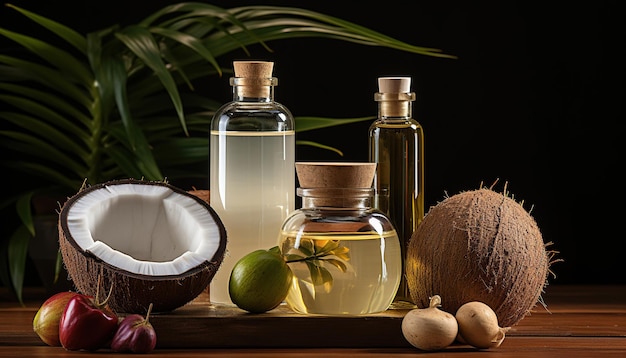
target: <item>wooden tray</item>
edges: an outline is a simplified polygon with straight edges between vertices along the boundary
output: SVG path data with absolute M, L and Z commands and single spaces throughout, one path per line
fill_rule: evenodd
M 192 302 L 170 313 L 153 315 L 150 320 L 158 333 L 158 347 L 177 348 L 307 348 L 387 348 L 410 347 L 401 333 L 401 322 L 408 309 L 391 309 L 379 314 L 362 316 L 337 316 L 303 315 L 295 313 L 283 304 L 274 310 L 261 314 L 250 314 L 235 307 L 212 306 L 204 293 Z M 626 325 L 626 286 L 605 286 L 599 291 L 596 286 L 566 286 L 549 287 L 544 297 L 547 308 L 539 304 L 517 325 L 507 332 L 507 336 L 601 337 L 623 336 Z M 607 320 L 597 321 L 598 314 L 607 315 Z
M 250 314 L 236 307 L 212 305 L 207 302 L 194 301 L 172 312 L 152 315 L 150 320 L 158 334 L 158 347 L 163 348 L 256 348 L 279 347 L 288 348 L 297 347 L 301 348 L 326 347 L 411 347 L 403 338 L 401 330 L 401 322 L 407 310 L 391 309 L 383 313 L 364 316 L 330 316 L 297 314 L 284 305 L 263 314 Z

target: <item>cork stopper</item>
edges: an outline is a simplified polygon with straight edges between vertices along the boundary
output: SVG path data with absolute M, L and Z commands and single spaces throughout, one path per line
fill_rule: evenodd
M 411 84 L 411 77 L 380 77 L 378 80 L 379 92 L 384 93 L 409 93 Z
M 274 63 L 266 61 L 234 61 L 233 64 L 234 69 L 235 77 L 252 78 L 262 78 L 264 79 L 272 77 Z
M 372 185 L 377 163 L 353 162 L 297 162 L 295 166 L 301 188 L 370 188 Z
M 352 208 L 368 206 L 374 190 L 372 185 L 377 163 L 351 162 L 296 162 L 296 170 L 300 185 L 297 191 L 302 198 L 303 207 L 348 207 Z
M 401 77 L 379 77 L 378 80 L 379 92 L 375 93 L 374 98 L 377 102 L 380 102 L 380 115 L 384 117 L 407 117 L 411 115 L 410 101 L 411 102 L 415 100 L 415 93 L 410 91 L 411 79 L 410 77 L 399 76 Z
M 269 97 L 271 94 L 271 90 L 270 86 L 276 85 L 276 79 L 272 77 L 274 62 L 264 61 L 234 61 L 233 63 L 235 78 L 231 78 L 231 83 L 237 86 L 238 94 L 244 97 L 254 97 L 252 98 Z

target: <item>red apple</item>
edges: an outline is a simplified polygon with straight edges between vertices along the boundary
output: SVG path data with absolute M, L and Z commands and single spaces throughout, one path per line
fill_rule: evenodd
M 69 300 L 77 294 L 76 292 L 67 291 L 57 293 L 47 299 L 40 307 L 33 320 L 33 329 L 43 342 L 51 346 L 60 346 L 59 333 L 59 323 L 63 312 Z

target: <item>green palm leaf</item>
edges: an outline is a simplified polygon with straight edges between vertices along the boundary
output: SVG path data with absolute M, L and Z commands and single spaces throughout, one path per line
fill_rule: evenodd
M 164 37 L 169 38 L 179 43 L 188 47 L 193 50 L 199 54 L 216 69 L 217 73 L 221 76 L 222 71 L 216 59 L 210 51 L 209 52 L 200 39 L 182 32 L 176 31 L 166 28 L 153 27 L 155 28 L 150 28 L 150 31 L 155 34 L 160 35 Z M 180 69 L 180 66 L 176 66 L 176 68 Z
M 22 288 L 24 280 L 24 267 L 26 263 L 29 242 L 32 236 L 26 227 L 20 226 L 9 239 L 8 251 L 7 253 L 11 284 L 14 292 L 16 293 L 18 301 L 21 303 L 23 302 L 22 295 Z
M 75 161 L 75 159 L 66 152 L 59 150 L 58 146 L 47 142 L 38 137 L 21 132 L 13 131 L 0 131 L 0 134 L 8 138 L 3 145 L 21 153 L 33 157 L 28 159 L 24 158 L 20 163 L 26 163 L 32 161 L 38 164 L 42 162 L 48 162 L 48 165 L 58 165 L 73 173 L 81 173 L 86 174 L 86 167 Z M 19 163 L 16 163 L 16 166 L 19 170 Z
M 51 112 L 47 112 L 39 118 L 44 121 L 51 122 L 74 135 L 81 136 L 83 129 L 89 126 L 91 119 L 85 113 L 80 111 L 66 100 L 49 91 L 44 91 L 28 86 L 24 86 L 7 83 L 0 83 L 0 89 L 15 95 L 11 98 L 3 95 L 2 100 L 7 103 L 11 102 L 15 107 L 21 102 L 21 106 L 22 110 L 28 110 L 31 105 L 42 105 L 56 111 L 59 115 L 56 115 Z
M 92 101 L 87 92 L 79 88 L 65 77 L 63 73 L 49 67 L 29 61 L 22 60 L 12 57 L 0 55 L 0 63 L 4 63 L 10 66 L 3 67 L 2 78 L 11 81 L 31 82 L 37 85 L 42 85 L 53 92 L 60 94 L 65 94 L 65 98 L 70 98 L 72 101 L 65 100 L 66 102 L 80 105 L 88 110 Z M 0 28 L 0 35 L 2 31 Z
M 52 143 L 56 147 L 60 147 L 72 152 L 80 158 L 86 161 L 88 155 L 84 150 L 80 143 L 86 141 L 85 135 L 63 117 L 51 111 L 44 107 L 40 107 L 36 102 L 30 101 L 24 101 L 15 98 L 14 103 L 19 106 L 23 103 L 29 105 L 28 110 L 35 115 L 26 115 L 21 113 L 9 112 L 0 112 L 1 117 L 21 128 L 23 132 L 16 132 L 11 136 L 15 139 L 22 139 L 29 142 L 29 144 L 34 145 L 37 150 L 41 150 L 38 146 L 38 142 L 47 143 Z M 59 125 L 56 126 L 40 119 L 42 118 L 36 114 L 45 115 L 57 119 Z M 31 137 L 20 136 L 25 132 L 31 133 Z M 67 132 L 74 132 L 75 136 L 71 137 L 67 137 Z M 1 95 L 0 99 L 4 99 Z
M 84 63 L 80 61 L 70 54 L 58 48 L 40 40 L 13 32 L 0 29 L 0 34 L 8 38 L 13 40 L 51 64 L 57 68 L 62 74 L 71 80 L 83 83 L 89 83 L 92 78 L 91 72 Z
M 336 148 L 316 142 L 312 141 L 298 140 L 296 142 L 297 145 L 305 146 L 309 146 L 334 152 L 341 156 L 343 156 L 343 152 L 340 150 Z
M 137 26 L 132 26 L 116 33 L 116 37 L 122 41 L 131 51 L 149 67 L 153 70 L 169 94 L 181 123 L 185 132 L 187 132 L 184 116 L 183 106 L 178 93 L 178 88 L 171 74 L 162 60 L 161 55 L 161 51 L 157 43 L 149 31 L 144 28 Z
M 376 118 L 372 116 L 367 117 L 349 118 L 335 118 L 313 117 L 309 117 L 301 116 L 297 118 L 295 127 L 297 132 L 301 132 L 319 129 L 360 122 L 367 121 L 371 121 Z
M 21 220 L 24 224 L 29 233 L 33 236 L 35 235 L 35 230 L 32 218 L 32 211 L 30 205 L 31 200 L 34 194 L 35 193 L 31 191 L 26 193 L 18 198 L 16 205 L 18 214 Z
M 219 58 L 235 50 L 242 50 L 249 55 L 249 45 L 261 45 L 264 50 L 272 51 L 267 43 L 278 40 L 302 38 L 322 38 L 368 46 L 379 46 L 417 54 L 445 58 L 454 58 L 438 49 L 412 45 L 344 20 L 305 9 L 271 6 L 249 6 L 227 9 L 204 3 L 186 2 L 167 6 L 149 15 L 139 23 L 123 27 L 115 24 L 102 30 L 83 35 L 62 24 L 13 5 L 8 6 L 56 36 L 55 41 L 47 42 L 32 36 L 11 31 L 0 25 L 0 34 L 26 49 L 25 56 L 0 54 L 0 101 L 9 105 L 0 115 L 3 124 L 0 143 L 7 153 L 3 166 L 19 180 L 38 182 L 36 188 L 25 188 L 24 193 L 47 191 L 70 196 L 83 185 L 124 177 L 141 177 L 153 180 L 163 180 L 163 173 L 183 178 L 208 177 L 208 173 L 197 168 L 206 168 L 208 157 L 208 129 L 212 115 L 222 103 L 194 92 L 194 81 L 232 73 L 231 68 L 221 68 Z M 20 301 L 26 250 L 33 218 L 22 216 L 23 225 L 17 229 L 1 259 L 5 264 L 10 253 L 10 275 L 2 271 L 0 278 L 17 292 Z M 296 118 L 296 132 L 302 132 L 373 119 L 373 117 L 339 119 L 301 116 Z M 326 269 L 315 265 L 314 280 L 328 286 L 332 279 Z M 296 144 L 312 146 L 342 154 L 340 150 L 314 141 L 298 140 Z M 28 210 L 28 202 L 15 200 L 18 211 Z M 341 262 L 329 261 L 331 265 L 341 268 Z M 301 248 L 312 254 L 315 247 Z M 347 255 L 338 252 L 339 260 Z
M 85 38 L 80 34 L 70 28 L 63 25 L 57 22 L 10 4 L 5 5 L 21 13 L 29 18 L 34 22 L 44 27 L 57 35 L 82 53 L 86 53 L 86 47 Z

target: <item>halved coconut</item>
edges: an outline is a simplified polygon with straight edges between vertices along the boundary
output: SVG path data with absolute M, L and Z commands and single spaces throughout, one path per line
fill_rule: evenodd
M 145 313 L 152 302 L 154 312 L 171 311 L 194 299 L 206 289 L 222 262 L 226 247 L 226 233 L 223 223 L 207 202 L 198 197 L 164 182 L 127 179 L 107 182 L 85 188 L 72 197 L 63 205 L 59 217 L 59 239 L 63 260 L 69 275 L 77 289 L 84 294 L 95 296 L 98 289 L 98 278 L 101 277 L 100 296 L 102 301 L 112 284 L 113 289 L 109 304 L 116 312 Z

